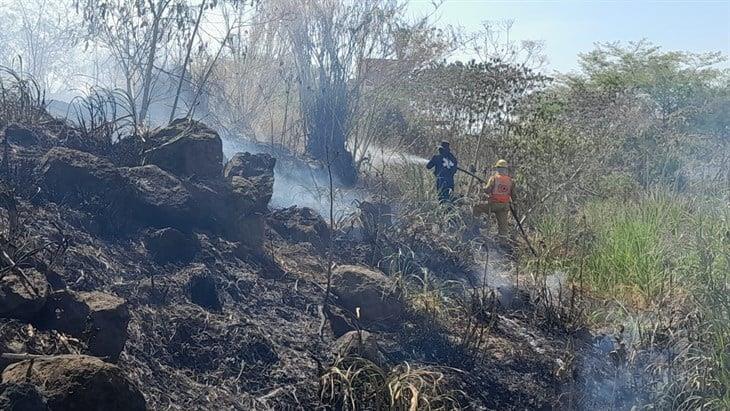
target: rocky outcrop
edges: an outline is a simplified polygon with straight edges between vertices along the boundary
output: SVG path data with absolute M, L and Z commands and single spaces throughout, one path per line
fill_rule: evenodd
M 153 226 L 161 226 L 172 225 L 179 226 L 192 224 L 193 208 L 193 197 L 180 180 L 171 174 L 153 165 L 119 169 L 124 178 L 129 194 L 129 207 L 128 212 L 137 219 Z
M 86 330 L 90 309 L 86 303 L 80 300 L 78 293 L 68 290 L 59 290 L 51 293 L 45 305 L 35 320 L 35 324 L 43 329 L 56 330 L 76 337 L 81 338 Z
M 258 177 L 271 177 L 273 180 L 273 171 L 276 163 L 276 159 L 266 153 L 254 154 L 246 152 L 242 153 L 236 153 L 225 165 L 223 173 L 225 178 L 230 179 L 235 176 L 247 178 Z
M 116 198 L 123 194 L 124 185 L 118 172 L 111 162 L 85 152 L 61 147 L 54 147 L 45 154 L 38 167 L 37 174 L 44 190 L 52 199 L 67 202 L 80 202 L 89 201 L 91 196 L 107 199 Z
M 185 263 L 192 261 L 201 248 L 200 243 L 195 235 L 191 233 L 185 233 L 172 227 L 167 227 L 150 233 L 145 240 L 146 247 L 155 262 L 162 264 L 178 262 Z
M 25 147 L 32 146 L 38 144 L 39 140 L 36 134 L 31 130 L 21 125 L 15 124 L 9 124 L 5 129 L 4 134 L 6 139 L 8 143 Z
M 0 316 L 5 317 L 24 319 L 28 319 L 43 308 L 49 293 L 49 288 L 45 276 L 33 268 L 25 268 L 22 272 L 12 270 L 0 278 Z
M 327 247 L 329 240 L 329 229 L 327 223 L 313 210 L 309 208 L 290 207 L 285 209 L 277 210 L 273 212 L 268 221 L 269 225 L 280 235 L 285 239 L 291 242 L 298 243 L 307 242 L 321 250 Z
M 356 314 L 359 312 L 359 319 L 363 321 L 380 322 L 396 320 L 403 315 L 404 309 L 402 302 L 393 295 L 392 283 L 383 273 L 367 267 L 350 265 L 336 267 L 332 274 L 332 289 L 343 307 Z
M 2 384 L 15 384 L 30 383 L 36 386 L 47 400 L 48 408 L 56 411 L 87 410 L 112 411 L 117 410 L 140 411 L 146 409 L 145 399 L 137 388 L 127 379 L 119 368 L 93 357 L 78 355 L 65 355 L 56 357 L 25 360 L 8 366 L 2 373 Z
M 195 177 L 202 179 L 211 178 L 221 175 L 223 159 L 222 142 L 218 134 L 213 130 L 202 123 L 185 119 L 178 119 L 151 136 L 150 140 L 154 146 L 144 152 L 143 163 L 156 165 L 165 170 L 178 176 Z
M 224 167 L 224 176 L 229 182 L 233 191 L 233 196 L 237 212 L 245 214 L 265 211 L 273 193 L 275 159 L 267 154 L 236 153 Z
M 265 239 L 265 219 L 262 213 L 256 213 L 249 215 L 242 215 L 235 218 L 230 227 L 228 235 L 234 240 L 240 242 L 242 246 L 252 251 L 257 252 L 262 251 Z

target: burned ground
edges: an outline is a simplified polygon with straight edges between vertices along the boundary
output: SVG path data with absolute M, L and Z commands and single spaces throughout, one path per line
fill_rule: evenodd
M 566 404 L 563 394 L 573 377 L 560 371 L 569 346 L 591 339 L 545 327 L 528 304 L 520 309 L 486 307 L 482 317 L 456 312 L 448 322 L 436 321 L 432 313 L 414 308 L 398 281 L 394 254 L 408 255 L 407 264 L 440 273 L 445 281 L 461 281 L 463 291 L 454 293 L 466 311 L 473 309 L 469 283 L 478 274 L 470 271 L 472 255 L 465 249 L 446 248 L 402 216 L 396 231 L 374 230 L 372 221 L 353 225 L 366 235 L 354 235 L 352 227 L 331 233 L 326 222 L 309 209 L 268 210 L 265 205 L 271 197 L 273 158 L 244 155 L 224 175 L 219 159 L 220 141 L 205 125 L 176 122 L 149 140 L 160 145 L 138 158 L 141 163 L 118 166 L 101 154 L 66 148 L 56 132 L 46 129 L 28 131 L 36 139 L 5 136 L 12 151 L 6 161 L 21 165 L 4 189 L 14 205 L 2 208 L 2 227 L 12 227 L 11 218 L 20 222 L 3 234 L 3 248 L 20 257 L 17 247 L 39 251 L 24 260 L 23 273 L 38 270 L 54 291 L 97 292 L 123 300 L 129 317 L 123 327 L 127 337 L 116 364 L 145 398 L 148 409 L 341 408 L 343 400 L 324 394 L 333 365 L 337 363 L 337 339 L 348 331 L 369 330 L 385 358 L 384 373 L 416 369 L 437 370 L 444 380 L 445 397 L 466 409 L 548 409 Z M 51 328 L 37 315 L 45 300 L 23 313 L 9 313 L 0 325 L 0 339 L 5 353 L 51 356 L 92 354 L 94 341 L 81 327 Z M 329 259 L 336 265 L 331 303 L 323 308 Z M 355 263 L 354 273 L 371 272 L 366 282 L 344 282 L 341 271 Z M 386 301 L 398 306 L 371 317 L 372 308 Z M 73 315 L 70 309 L 57 313 L 60 317 Z M 18 176 L 31 174 L 33 179 L 19 181 Z M 181 166 L 174 162 L 179 156 L 187 161 Z M 5 261 L 2 271 L 15 270 Z M 359 409 L 377 408 L 362 402 Z M 202 167 L 194 161 L 215 162 Z M 6 363 L 25 359 L 10 356 Z M 53 405 L 64 401 L 54 394 Z M 191 161 L 197 152 L 205 156 Z M 30 189 L 36 183 L 42 190 Z

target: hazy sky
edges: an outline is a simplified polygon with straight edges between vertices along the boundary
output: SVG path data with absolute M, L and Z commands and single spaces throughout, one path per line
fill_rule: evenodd
M 467 30 L 477 30 L 484 20 L 515 19 L 511 34 L 514 39 L 543 40 L 546 44 L 546 51 L 549 61 L 548 68 L 565 71 L 577 68 L 577 53 L 592 50 L 594 42 L 639 40 L 644 37 L 667 50 L 710 51 L 721 51 L 730 56 L 730 0 L 716 1 L 566 1 L 506 1 L 484 0 L 446 0 L 436 15 L 441 23 L 462 26 Z M 410 0 L 409 9 L 417 16 L 434 10 L 430 0 Z M 730 66 L 726 61 L 725 67 Z

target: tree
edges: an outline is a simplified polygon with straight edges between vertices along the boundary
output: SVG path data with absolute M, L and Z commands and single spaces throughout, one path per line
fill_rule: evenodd
M 356 110 L 362 84 L 350 81 L 356 78 L 359 66 L 367 58 L 387 55 L 390 51 L 390 41 L 391 25 L 403 10 L 403 5 L 397 2 L 382 0 L 370 0 L 359 2 L 346 2 L 331 0 L 300 1 L 291 3 L 279 2 L 276 7 L 286 10 L 290 19 L 283 30 L 291 46 L 299 82 L 298 89 L 301 116 L 306 139 L 306 152 L 315 159 L 332 164 L 335 171 L 346 184 L 353 184 L 358 179 L 353 157 L 347 148 L 347 140 L 351 130 L 353 114 Z
M 714 162 L 720 167 L 727 163 L 717 155 L 727 151 L 729 122 L 721 113 L 727 110 L 727 102 L 722 96 L 728 96 L 728 73 L 717 68 L 717 64 L 725 60 L 721 53 L 706 53 L 702 54 L 663 50 L 647 41 L 625 43 L 599 43 L 594 50 L 580 56 L 581 73 L 567 77 L 566 82 L 571 89 L 581 93 L 601 93 L 608 97 L 621 96 L 629 100 L 634 107 L 643 106 L 627 116 L 606 118 L 609 113 L 595 106 L 598 116 L 619 125 L 641 119 L 645 127 L 632 127 L 621 139 L 621 150 L 626 153 L 634 153 L 634 157 L 622 156 L 623 166 L 628 168 L 646 186 L 661 182 L 681 184 L 688 167 L 695 167 Z M 693 165 L 692 159 L 701 161 Z
M 87 45 L 91 42 L 97 42 L 108 49 L 122 73 L 124 83 L 124 87 L 135 122 L 139 124 L 147 120 L 154 89 L 159 74 L 160 60 L 167 58 L 166 49 L 187 36 L 191 22 L 189 4 L 186 0 L 75 0 L 76 9 L 82 14 L 87 34 Z
M 473 154 L 469 162 L 479 168 L 483 165 L 485 145 L 497 148 L 500 144 L 497 138 L 515 122 L 518 108 L 529 95 L 543 88 L 550 79 L 522 65 L 513 65 L 496 60 L 486 62 L 471 62 L 437 63 L 413 73 L 409 83 L 411 94 L 411 106 L 415 108 L 413 115 L 431 121 L 425 126 L 434 130 L 429 146 L 434 146 L 437 140 L 459 138 L 456 146 L 470 147 L 468 151 Z
M 0 64 L 15 68 L 31 75 L 43 90 L 53 89 L 59 85 L 60 80 L 65 78 L 72 61 L 72 51 L 77 44 L 79 36 L 75 28 L 75 22 L 65 14 L 66 1 L 51 4 L 46 0 L 33 0 L 22 2 L 14 2 L 0 8 L 0 24 L 3 28 L 0 38 Z

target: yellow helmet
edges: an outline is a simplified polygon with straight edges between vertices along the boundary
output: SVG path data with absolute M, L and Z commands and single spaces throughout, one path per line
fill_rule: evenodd
M 508 166 L 507 160 L 501 159 L 497 161 L 494 167 L 497 168 L 507 168 Z

